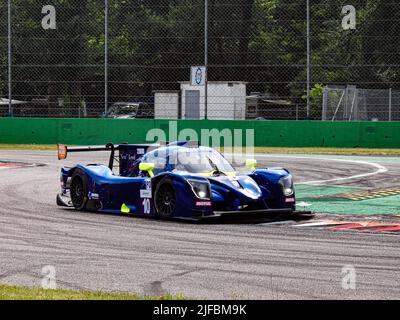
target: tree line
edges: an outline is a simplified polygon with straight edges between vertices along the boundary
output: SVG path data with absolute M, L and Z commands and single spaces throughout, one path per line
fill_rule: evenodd
M 52 0 L 48 1 L 28 0 L 12 0 L 12 10 L 13 86 L 16 97 L 27 99 L 46 96 L 55 103 L 61 96 L 71 103 L 77 103 L 83 99 L 102 109 L 104 81 L 104 0 Z M 306 87 L 306 22 L 306 1 L 282 0 L 209 0 L 209 81 L 247 81 L 249 92 L 265 92 L 304 105 L 303 95 Z M 204 0 L 110 0 L 109 16 L 109 61 L 110 101 L 151 98 L 153 90 L 179 89 L 178 82 L 189 80 L 189 66 L 204 64 Z M 400 3 L 380 0 L 350 0 L 356 11 L 356 29 L 345 30 L 342 25 L 342 8 L 350 3 L 339 0 L 311 0 L 311 41 L 312 85 L 318 89 L 322 86 L 354 84 L 364 88 L 380 88 L 397 87 L 399 82 L 399 71 Z M 0 15 L 0 77 L 0 96 L 7 96 L 7 10 L 1 10 Z M 43 18 L 42 7 L 51 4 L 56 8 L 57 29 L 44 29 L 41 23 Z M 2 8 L 6 8 L 6 0 L 2 0 Z M 313 101 L 319 105 L 319 96 Z

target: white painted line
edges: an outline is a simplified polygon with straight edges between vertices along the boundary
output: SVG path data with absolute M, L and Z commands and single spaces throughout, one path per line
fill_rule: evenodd
M 291 226 L 294 227 L 311 227 L 322 226 L 337 225 L 344 224 L 348 224 L 348 222 L 314 222 L 312 223 L 298 224 Z
M 283 158 L 302 159 L 328 161 L 340 162 L 344 162 L 369 166 L 374 167 L 376 170 L 372 172 L 364 173 L 350 176 L 346 177 L 338 177 L 330 179 L 324 180 L 309 181 L 303 182 L 298 183 L 309 185 L 319 185 L 330 182 L 338 182 L 357 179 L 368 177 L 388 172 L 389 170 L 385 167 L 381 165 L 376 163 L 358 160 L 341 159 L 331 158 L 309 157 L 304 156 L 282 155 L 257 154 L 254 154 L 255 157 L 268 158 Z
M 285 220 L 287 221 L 282 221 L 270 222 L 258 224 L 261 225 L 265 226 L 276 225 L 282 225 L 293 224 L 297 222 L 293 220 Z
M 312 203 L 301 202 L 296 204 L 298 205 L 296 206 L 304 208 L 308 207 L 312 205 Z
M 339 177 L 331 179 L 324 180 L 308 181 L 303 183 L 303 184 L 314 185 L 318 185 L 323 184 L 329 182 L 337 182 L 358 179 L 368 177 L 388 172 L 387 168 L 379 164 L 371 162 L 355 160 L 335 159 L 331 159 L 332 161 L 345 162 L 360 164 L 364 165 L 368 165 L 377 169 L 378 170 L 376 170 L 372 172 L 360 174 L 355 175 L 346 177 Z M 327 160 L 329 159 L 319 158 L 321 160 Z

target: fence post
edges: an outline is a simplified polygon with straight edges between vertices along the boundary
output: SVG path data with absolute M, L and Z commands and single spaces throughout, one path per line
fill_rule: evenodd
M 389 88 L 389 120 L 391 123 L 392 119 L 392 88 Z
M 310 95 L 311 75 L 311 63 L 310 61 L 311 57 L 310 34 L 310 4 L 309 0 L 307 0 L 307 120 L 309 120 L 310 116 Z
M 328 92 L 328 87 L 324 87 L 323 92 L 322 110 L 322 121 L 326 121 L 327 119 L 327 112 L 329 95 Z
M 11 19 L 11 0 L 8 0 L 8 87 L 9 111 L 9 115 L 11 118 L 13 114 L 12 101 L 12 50 L 12 46 L 11 42 L 12 40 Z
M 208 117 L 208 0 L 205 0 L 205 4 L 204 21 L 205 25 L 204 30 L 205 34 L 204 45 L 205 46 L 204 50 L 204 54 L 205 74 L 205 98 L 204 96 L 205 102 L 205 118 L 207 121 Z
M 105 0 L 105 19 L 104 32 L 105 38 L 104 55 L 105 59 L 104 68 L 104 78 L 105 82 L 104 93 L 105 97 L 104 98 L 105 107 L 104 110 L 106 115 L 108 108 L 108 49 L 109 45 L 108 41 L 109 35 L 108 27 L 109 13 L 109 5 L 108 0 Z

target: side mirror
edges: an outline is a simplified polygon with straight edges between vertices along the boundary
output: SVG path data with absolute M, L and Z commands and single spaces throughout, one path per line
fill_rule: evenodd
M 153 171 L 155 167 L 155 164 L 153 163 L 140 163 L 139 166 L 139 170 L 142 171 L 148 172 L 148 173 L 150 177 L 154 177 L 154 175 Z
M 249 166 L 251 170 L 253 173 L 256 169 L 257 164 L 257 160 L 253 159 L 247 159 L 246 161 L 246 165 L 248 168 Z

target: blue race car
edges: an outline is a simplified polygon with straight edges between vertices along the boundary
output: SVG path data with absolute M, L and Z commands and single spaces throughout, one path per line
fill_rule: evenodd
M 56 196 L 58 206 L 73 207 L 77 210 L 86 210 L 109 213 L 120 213 L 138 216 L 147 216 L 165 219 L 177 218 L 191 220 L 200 220 L 225 216 L 258 216 L 267 217 L 273 213 L 296 214 L 296 203 L 292 175 L 284 168 L 256 169 L 256 160 L 246 160 L 246 164 L 250 169 L 250 174 L 238 175 L 233 167 L 220 153 L 209 147 L 198 146 L 197 143 L 183 142 L 176 142 L 163 145 L 141 145 L 123 144 L 116 146 L 109 144 L 104 147 L 91 147 L 69 148 L 64 145 L 58 145 L 58 159 L 65 159 L 69 152 L 107 151 L 111 152 L 108 166 L 99 164 L 79 165 L 69 168 L 65 167 L 61 169 L 61 193 Z M 119 175 L 112 173 L 115 160 L 119 163 Z M 310 212 L 301 212 L 302 215 Z

